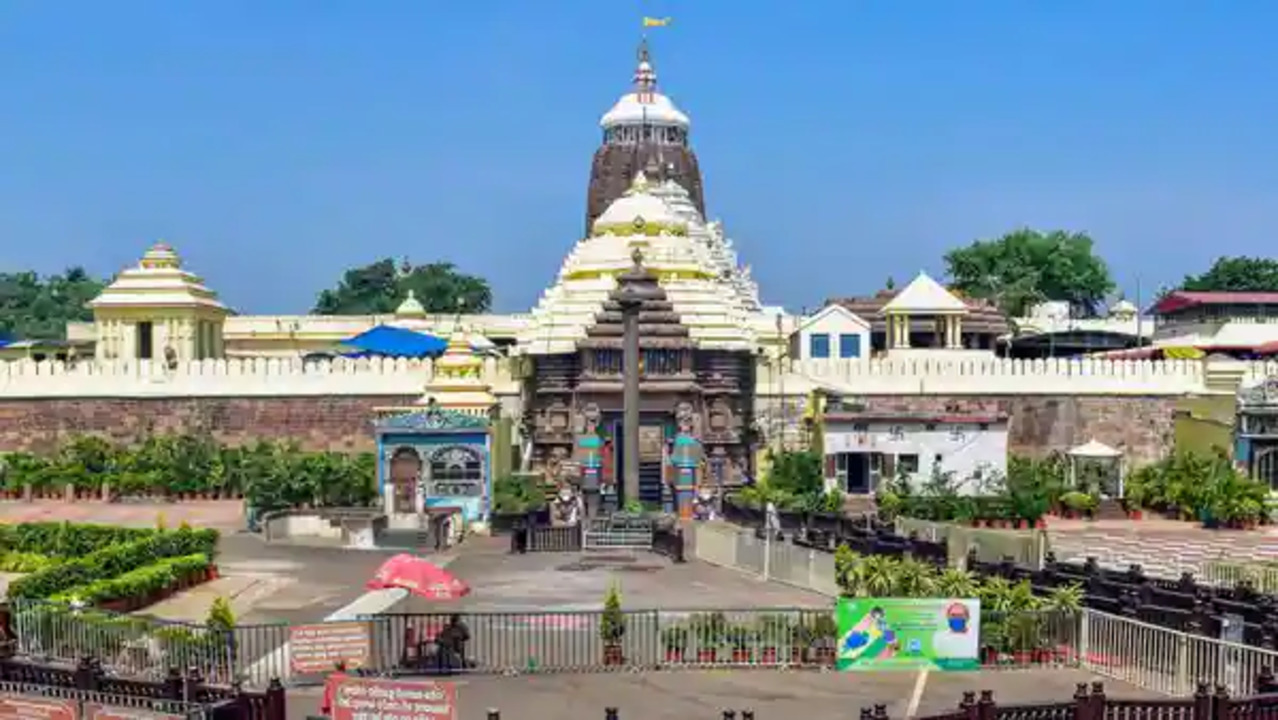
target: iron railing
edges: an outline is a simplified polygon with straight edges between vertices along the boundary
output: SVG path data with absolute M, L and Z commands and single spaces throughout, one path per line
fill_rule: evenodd
M 212 720 L 217 703 L 202 703 L 151 697 L 142 697 L 38 684 L 0 681 L 0 714 L 7 717 L 94 718 L 100 715 L 111 717 L 146 717 L 165 716 L 183 718 L 190 720 Z

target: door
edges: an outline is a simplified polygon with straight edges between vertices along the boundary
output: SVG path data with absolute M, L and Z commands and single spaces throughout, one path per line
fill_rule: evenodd
M 640 418 L 639 449 L 639 490 L 637 499 L 625 497 L 624 478 L 626 453 L 632 450 L 625 446 L 623 418 L 617 416 L 605 424 L 611 433 L 611 445 L 614 458 L 613 469 L 620 508 L 632 499 L 648 505 L 660 507 L 663 501 L 663 489 L 665 482 L 665 450 L 667 442 L 673 436 L 674 416 L 645 415 Z
M 1272 489 L 1278 489 L 1278 445 L 1267 445 L 1256 447 L 1253 443 L 1253 453 L 1251 465 L 1251 475 L 1253 479 L 1265 483 Z
M 412 514 L 417 512 L 418 484 L 421 480 L 423 465 L 420 455 L 414 448 L 405 446 L 395 450 L 390 461 L 389 472 L 389 480 L 393 494 L 392 511 L 397 514 Z
M 870 466 L 870 453 L 838 453 L 835 458 L 836 472 L 840 488 L 848 494 L 857 495 L 869 494 L 872 490 Z

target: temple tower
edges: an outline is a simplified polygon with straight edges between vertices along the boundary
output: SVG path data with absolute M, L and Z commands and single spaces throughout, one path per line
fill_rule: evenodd
M 594 155 L 588 191 L 585 236 L 590 236 L 594 222 L 610 204 L 625 193 L 638 173 L 646 170 L 653 182 L 672 180 L 687 190 L 696 209 L 703 217 L 705 213 L 702 179 L 696 155 L 689 145 L 690 120 L 657 86 L 657 77 L 645 38 L 640 44 L 632 91 L 623 96 L 600 120 L 604 141 Z M 660 177 L 650 176 L 653 169 L 660 171 Z

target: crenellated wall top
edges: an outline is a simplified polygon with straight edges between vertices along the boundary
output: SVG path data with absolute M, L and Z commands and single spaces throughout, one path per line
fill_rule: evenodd
M 1253 383 L 1278 374 L 1278 363 L 1190 360 L 1051 359 L 1047 360 L 965 359 L 806 360 L 778 363 L 762 357 L 758 373 L 758 393 L 766 395 L 805 393 L 815 389 L 854 395 L 970 394 L 1185 395 L 1219 390 L 1219 378 L 1229 378 L 1232 385 Z M 150 361 L 0 362 L 0 399 L 52 397 L 174 397 L 326 395 L 418 396 L 435 376 L 433 361 L 371 358 L 304 361 L 299 359 L 253 358 L 190 361 L 171 365 Z M 490 357 L 483 360 L 481 376 L 497 396 L 520 392 L 509 359 Z

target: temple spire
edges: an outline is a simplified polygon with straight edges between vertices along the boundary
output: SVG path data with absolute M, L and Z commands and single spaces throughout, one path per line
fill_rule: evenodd
M 657 76 L 652 64 L 647 39 L 645 35 L 641 40 L 638 51 L 638 58 L 637 65 L 633 80 L 638 101 L 644 104 L 649 104 L 653 102 L 657 84 Z

